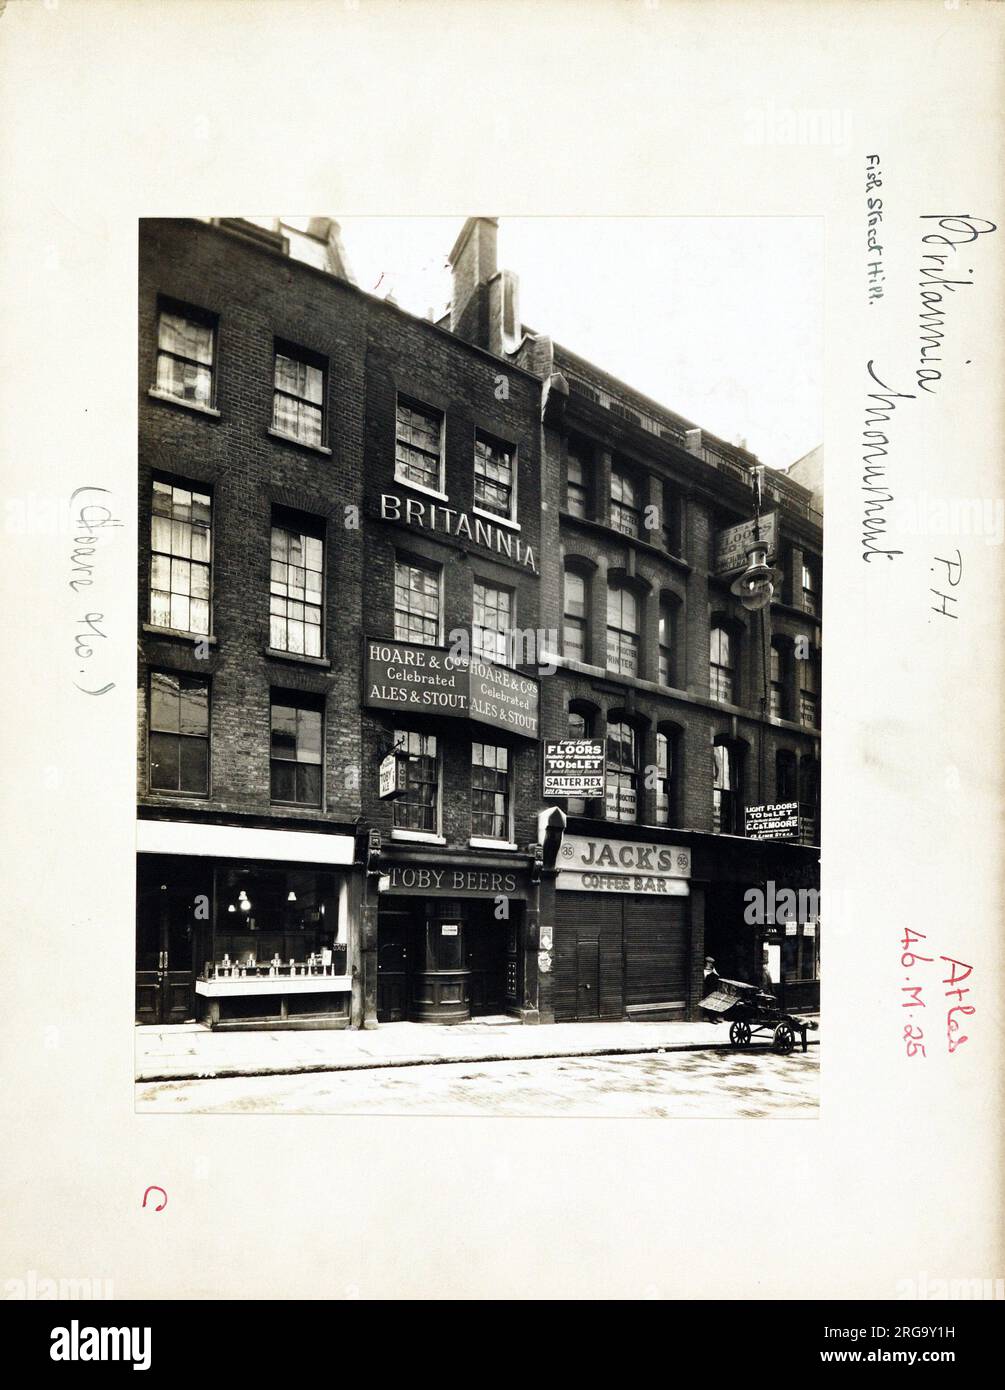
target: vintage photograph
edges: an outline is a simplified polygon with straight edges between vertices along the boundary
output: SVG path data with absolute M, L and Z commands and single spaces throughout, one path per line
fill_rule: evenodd
M 343 1113 L 710 1118 L 818 1116 L 821 1046 L 820 777 L 823 603 L 822 234 L 816 218 L 361 218 L 253 216 L 139 221 L 138 608 L 135 1051 L 138 1111 L 166 1113 Z M 771 265 L 771 322 L 756 310 Z

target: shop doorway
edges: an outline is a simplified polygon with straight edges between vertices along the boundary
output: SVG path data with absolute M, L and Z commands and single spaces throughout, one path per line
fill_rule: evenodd
M 378 921 L 377 977 L 377 1022 L 401 1021 L 458 1022 L 473 1017 L 505 1013 L 518 1005 L 519 976 L 519 919 L 511 906 L 511 918 L 497 921 L 492 900 L 411 899 L 403 897 L 380 905 Z
M 136 952 L 136 1022 L 143 1024 L 183 1023 L 195 1019 L 195 986 L 197 955 L 204 925 L 208 923 L 212 889 L 210 876 L 200 867 L 193 867 L 179 857 L 139 856 L 138 861 Z

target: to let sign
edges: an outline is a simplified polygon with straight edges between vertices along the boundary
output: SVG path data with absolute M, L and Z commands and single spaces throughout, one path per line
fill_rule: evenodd
M 478 658 L 453 656 L 450 649 L 411 643 L 370 640 L 366 641 L 364 668 L 364 704 L 369 707 L 468 719 L 533 738 L 538 736 L 539 689 L 537 680 Z
M 543 783 L 544 798 L 554 797 L 601 798 L 605 796 L 605 747 L 603 739 L 567 739 L 546 742 L 544 746 Z
M 743 569 L 747 563 L 747 547 L 755 541 L 755 528 L 761 543 L 765 545 L 769 557 L 774 555 L 776 547 L 776 513 L 772 512 L 761 516 L 759 525 L 754 518 L 716 533 L 715 556 L 715 574 L 720 575 Z
M 790 838 L 798 833 L 798 802 L 785 802 L 767 804 L 747 807 L 745 811 L 746 837 L 759 840 Z

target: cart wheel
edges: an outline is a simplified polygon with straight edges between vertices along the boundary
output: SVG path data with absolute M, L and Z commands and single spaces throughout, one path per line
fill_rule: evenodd
M 777 1025 L 774 1034 L 773 1046 L 775 1051 L 782 1055 L 787 1055 L 793 1051 L 795 1040 L 794 1030 L 790 1024 L 784 1022 Z
M 751 1040 L 751 1028 L 749 1022 L 742 1021 L 735 1021 L 731 1024 L 729 1036 L 731 1044 L 738 1047 L 744 1047 L 749 1045 Z

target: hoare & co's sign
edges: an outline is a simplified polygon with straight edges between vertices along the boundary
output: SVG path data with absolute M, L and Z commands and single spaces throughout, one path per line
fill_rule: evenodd
M 382 492 L 380 499 L 380 520 L 396 522 L 423 530 L 427 530 L 466 540 L 507 558 L 530 569 L 534 574 L 538 573 L 533 547 L 527 544 L 509 525 L 479 515 L 469 516 L 468 512 L 439 503 L 433 503 Z
M 469 719 L 534 739 L 538 734 L 539 689 L 536 679 L 473 657 L 451 655 L 450 649 L 411 643 L 366 639 L 364 669 L 364 704 L 369 707 Z
M 688 895 L 691 866 L 691 850 L 679 846 L 572 835 L 565 835 L 558 858 L 556 888 L 577 891 L 610 891 L 637 894 Z

